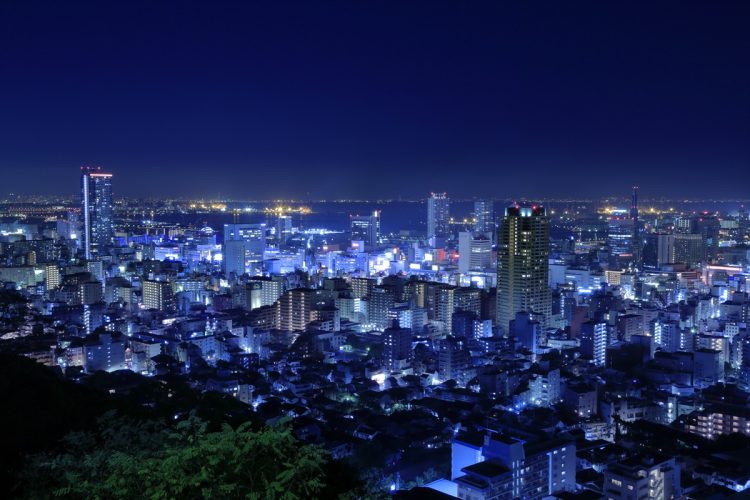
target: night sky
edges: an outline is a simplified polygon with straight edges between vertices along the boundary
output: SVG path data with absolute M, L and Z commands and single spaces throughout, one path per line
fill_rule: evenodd
M 115 195 L 221 195 L 244 199 L 279 197 L 336 198 L 420 197 L 430 190 L 448 190 L 453 197 L 513 197 L 626 195 L 631 185 L 640 184 L 644 197 L 750 197 L 750 2 L 439 2 L 307 2 L 65 1 L 3 0 L 0 4 L 0 193 L 75 194 L 80 164 L 102 165 L 115 173 Z

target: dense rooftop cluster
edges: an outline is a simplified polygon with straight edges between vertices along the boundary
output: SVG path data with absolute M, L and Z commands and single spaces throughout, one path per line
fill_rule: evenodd
M 750 488 L 750 465 L 740 457 L 750 451 L 750 353 L 748 275 L 750 221 L 742 208 L 738 214 L 690 213 L 680 210 L 639 211 L 635 194 L 629 211 L 595 206 L 584 211 L 513 205 L 497 217 L 493 202 L 477 201 L 466 218 L 452 217 L 449 197 L 434 192 L 427 201 L 427 232 L 381 228 L 381 211 L 347 217 L 348 231 L 304 227 L 304 214 L 256 210 L 253 223 L 238 223 L 238 213 L 222 212 L 223 226 L 218 232 L 199 220 L 160 221 L 146 211 L 139 222 L 112 203 L 109 185 L 101 194 L 90 184 L 82 208 L 51 206 L 52 215 L 20 214 L 0 220 L 0 348 L 48 366 L 75 383 L 88 384 L 103 371 L 114 375 L 98 379 L 99 388 L 113 394 L 130 393 L 144 379 L 182 382 L 198 394 L 219 393 L 239 401 L 238 418 L 270 425 L 287 420 L 296 441 L 318 446 L 361 471 L 374 469 L 384 492 L 407 496 L 429 493 L 466 499 L 559 497 L 668 498 L 722 496 Z M 182 409 L 173 415 L 178 422 L 189 418 Z M 111 220 L 95 220 L 103 210 Z

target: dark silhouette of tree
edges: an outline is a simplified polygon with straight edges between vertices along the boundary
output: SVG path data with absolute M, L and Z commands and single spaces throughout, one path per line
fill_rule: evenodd
M 252 430 L 250 423 L 242 424 L 235 429 L 226 424 L 217 432 L 209 432 L 205 422 L 192 415 L 174 426 L 169 426 L 154 420 L 138 421 L 109 412 L 99 420 L 96 431 L 71 433 L 64 439 L 65 449 L 62 453 L 35 455 L 22 474 L 20 491 L 28 498 L 59 496 L 70 498 L 238 498 L 289 499 L 316 497 L 326 484 L 326 453 L 317 446 L 300 444 L 293 436 L 288 425 Z

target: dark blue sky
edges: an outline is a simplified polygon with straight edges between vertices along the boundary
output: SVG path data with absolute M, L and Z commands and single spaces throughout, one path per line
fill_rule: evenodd
M 643 196 L 749 196 L 750 173 L 750 2 L 403 2 L 315 2 L 63 1 L 4 0 L 0 5 L 0 192 L 71 193 L 77 190 L 79 164 L 101 164 L 115 173 L 116 195 L 224 195 L 242 198 L 420 196 L 430 190 L 445 189 L 455 196 L 548 196 L 625 194 L 633 183 L 641 184 Z

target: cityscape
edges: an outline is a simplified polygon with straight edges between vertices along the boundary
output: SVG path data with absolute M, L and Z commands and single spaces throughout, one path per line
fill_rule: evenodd
M 9 99 L 0 147 L 0 492 L 5 498 L 504 499 L 717 499 L 750 495 L 750 180 L 748 128 L 747 6 L 622 11 L 622 6 L 535 7 L 431 5 L 209 5 L 188 2 L 185 7 L 2 7 L 19 20 L 0 41 L 7 54 Z M 559 107 L 542 97 L 553 68 Z M 54 82 L 44 91 L 22 80 L 34 76 Z M 89 64 L 102 74 L 71 76 Z M 503 81 L 504 103 L 488 83 Z M 518 74 L 493 66 L 496 55 Z M 258 88 L 268 97 L 247 104 Z
M 298 445 L 310 444 L 359 471 L 375 470 L 365 496 L 427 490 L 448 498 L 566 498 L 570 495 L 625 497 L 630 489 L 648 490 L 648 498 L 695 497 L 750 488 L 749 464 L 739 458 L 750 446 L 750 335 L 747 329 L 750 220 L 743 204 L 724 201 L 729 210 L 695 212 L 693 203 L 643 205 L 638 186 L 620 200 L 531 202 L 488 200 L 452 200 L 447 192 L 428 193 L 424 201 L 334 202 L 141 201 L 115 198 L 118 175 L 102 167 L 80 168 L 80 199 L 5 199 L 2 204 L 0 280 L 3 284 L 2 352 L 25 357 L 58 372 L 64 379 L 127 399 L 151 378 L 168 397 L 178 387 L 232 401 L 231 418 L 272 425 L 284 419 Z M 397 220 L 384 225 L 389 210 L 405 210 L 423 218 L 410 229 L 399 229 Z M 175 409 L 174 420 L 188 419 L 191 408 Z M 143 404 L 154 406 L 160 397 L 151 394 Z

